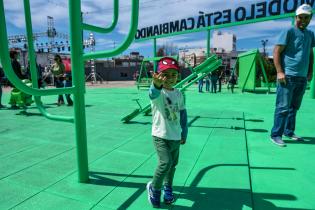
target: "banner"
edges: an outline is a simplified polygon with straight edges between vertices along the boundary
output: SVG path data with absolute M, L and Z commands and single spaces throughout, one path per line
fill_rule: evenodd
M 195 17 L 189 17 L 184 19 L 178 20 L 138 29 L 136 34 L 135 39 L 147 38 L 160 35 L 167 34 L 171 34 L 175 32 L 179 32 L 183 31 L 190 30 L 217 25 L 243 21 L 247 20 L 256 19 L 262 18 L 270 16 L 276 16 L 282 14 L 295 12 L 299 5 L 306 3 L 313 7 L 315 0 L 272 0 L 270 1 L 263 1 L 252 4 L 248 7 L 241 6 L 234 9 L 226 9 L 221 11 L 217 11 L 209 13 L 203 13 Z

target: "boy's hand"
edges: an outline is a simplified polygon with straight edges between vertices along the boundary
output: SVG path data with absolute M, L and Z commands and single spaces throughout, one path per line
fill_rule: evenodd
M 184 145 L 186 143 L 186 139 L 181 139 L 181 140 L 180 144 Z
M 161 75 L 163 74 L 161 73 L 155 73 L 152 75 L 153 81 L 153 83 L 156 87 L 161 88 L 165 81 L 166 81 L 166 77 Z

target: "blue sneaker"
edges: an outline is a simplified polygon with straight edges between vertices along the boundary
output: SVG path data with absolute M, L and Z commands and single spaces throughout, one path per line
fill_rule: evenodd
M 270 140 L 275 144 L 282 147 L 286 146 L 285 142 L 283 141 L 281 136 L 273 137 L 271 136 Z
M 146 188 L 147 188 L 148 196 L 148 200 L 152 205 L 155 208 L 159 208 L 160 206 L 160 200 L 161 194 L 161 190 L 157 190 L 153 189 L 151 180 L 149 183 L 148 181 Z
M 174 202 L 175 200 L 175 199 L 174 195 L 172 191 L 172 187 L 168 186 L 165 185 L 164 188 L 164 203 L 166 204 L 170 204 Z
M 305 140 L 301 137 L 294 134 L 292 135 L 284 135 L 287 137 L 293 140 L 297 141 L 301 141 L 301 142 Z

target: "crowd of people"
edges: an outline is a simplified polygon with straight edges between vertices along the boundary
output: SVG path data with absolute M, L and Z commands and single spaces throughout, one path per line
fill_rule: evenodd
M 72 86 L 71 67 L 71 62 L 69 58 L 62 59 L 60 55 L 56 54 L 54 59 L 54 63 L 45 67 L 42 66 L 36 62 L 36 66 L 38 82 L 38 88 L 45 88 L 49 84 L 54 84 L 57 88 L 70 87 Z M 19 79 L 26 84 L 31 82 L 32 78 L 31 79 L 30 63 L 23 70 L 18 59 L 18 52 L 13 50 L 10 53 L 11 65 L 14 72 Z M 13 95 L 17 95 L 17 91 L 24 95 L 24 93 L 19 90 L 12 84 L 7 79 L 3 70 L 2 66 L 0 66 L 0 109 L 8 107 L 3 103 L 2 99 L 2 85 L 12 86 L 11 97 L 9 103 L 11 109 L 16 109 L 20 108 L 20 104 L 15 102 Z M 59 106 L 65 104 L 64 100 L 62 95 L 59 95 L 56 104 Z M 68 106 L 72 106 L 73 104 L 70 94 L 65 94 Z
M 223 71 L 221 70 L 217 70 L 207 74 L 206 76 L 198 80 L 198 92 L 202 93 L 204 84 L 205 84 L 205 91 L 208 92 L 214 93 L 221 92 L 222 90 L 222 84 L 227 84 L 227 88 L 228 90 L 231 89 L 232 94 L 234 91 L 234 86 L 235 86 L 237 82 L 237 78 L 234 72 L 229 76 L 225 76 Z

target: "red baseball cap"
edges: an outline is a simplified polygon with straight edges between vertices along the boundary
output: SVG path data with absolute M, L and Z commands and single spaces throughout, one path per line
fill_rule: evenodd
M 164 57 L 159 60 L 158 65 L 157 72 L 159 73 L 165 71 L 169 69 L 173 69 L 178 71 L 178 73 L 180 69 L 178 63 L 174 58 L 168 57 Z

